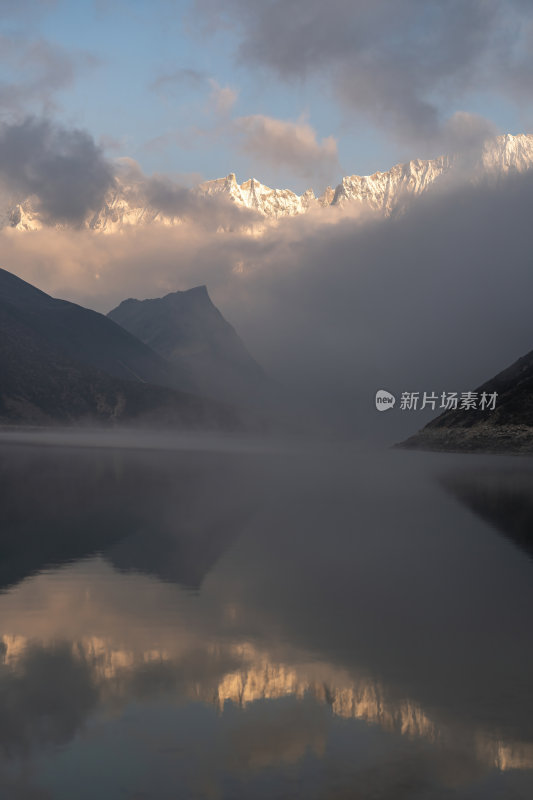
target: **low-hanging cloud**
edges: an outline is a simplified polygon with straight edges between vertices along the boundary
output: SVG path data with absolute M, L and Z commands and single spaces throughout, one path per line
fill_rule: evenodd
M 40 219 L 47 226 L 65 225 L 84 226 L 95 212 L 100 211 L 106 202 L 113 202 L 114 192 L 119 192 L 132 208 L 142 214 L 144 210 L 172 218 L 194 218 L 197 226 L 215 230 L 220 227 L 227 229 L 248 227 L 261 220 L 253 210 L 239 207 L 223 194 L 204 196 L 177 179 L 166 175 L 146 175 L 133 159 L 123 158 L 113 162 L 107 159 L 102 149 L 86 131 L 62 127 L 44 118 L 29 117 L 20 122 L 6 123 L 0 127 L 0 179 L 6 207 L 29 200 Z
M 194 7 L 197 17 L 206 30 L 233 28 L 240 38 L 237 54 L 244 64 L 265 67 L 284 79 L 301 79 L 312 73 L 328 79 L 345 108 L 363 113 L 398 137 L 439 148 L 461 147 L 463 130 L 447 123 L 455 111 L 461 110 L 470 93 L 490 89 L 512 98 L 518 94 L 531 96 L 533 61 L 528 43 L 532 35 L 533 7 L 519 0 L 477 0 L 467 3 L 460 0 L 383 0 L 371 3 L 361 0 L 334 0 L 326 4 L 318 0 L 222 0 L 195 0 Z
M 204 194 L 167 175 L 161 174 L 146 175 L 134 159 L 124 158 L 116 162 L 115 169 L 125 197 L 132 207 L 143 208 L 148 207 L 171 219 L 187 221 L 192 228 L 216 231 L 219 227 L 225 230 L 247 229 L 262 221 L 261 216 L 253 210 L 236 205 L 226 194 L 220 193 L 212 195 Z
M 81 130 L 64 128 L 48 120 L 29 117 L 20 122 L 7 123 L 0 127 L 0 174 L 4 184 L 20 201 L 32 195 L 36 198 L 37 207 L 45 221 L 80 223 L 89 211 L 100 207 L 106 192 L 113 182 L 113 171 L 103 153 L 89 134 Z
M 533 204 L 533 177 L 529 174 L 491 180 L 420 198 L 398 218 L 332 216 L 331 208 L 283 221 L 256 237 L 237 231 L 220 234 L 197 223 L 193 217 L 176 227 L 135 228 L 113 236 L 96 236 L 89 231 L 42 231 L 29 235 L 7 230 L 0 234 L 4 266 L 47 291 L 107 311 L 127 296 L 152 297 L 206 283 L 215 302 L 263 365 L 306 405 L 314 405 L 327 423 L 364 436 L 371 432 L 390 441 L 414 432 L 428 416 L 396 410 L 380 416 L 373 407 L 375 390 L 404 391 L 468 391 L 532 348 L 529 305 L 533 286 L 530 252 L 530 209 Z
M 143 187 L 144 195 L 148 204 L 167 215 L 182 218 L 194 219 L 194 225 L 215 230 L 221 228 L 225 230 L 234 228 L 241 229 L 263 222 L 261 217 L 256 211 L 238 206 L 227 196 L 223 194 L 212 196 L 199 194 L 196 190 L 181 186 L 164 175 L 155 175 L 145 179 Z

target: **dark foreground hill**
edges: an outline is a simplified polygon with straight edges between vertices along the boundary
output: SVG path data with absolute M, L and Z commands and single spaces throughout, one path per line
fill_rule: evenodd
M 29 330 L 46 345 L 60 352 L 66 357 L 98 369 L 118 378 L 162 385 L 183 390 L 192 388 L 189 378 L 146 345 L 102 314 L 70 302 L 52 297 L 7 271 L 0 269 L 0 302 L 2 306 L 2 314 L 7 313 L 11 321 Z
M 180 384 L 180 372 L 142 343 L 102 315 L 71 303 L 54 299 L 4 270 L 0 270 L 0 422 L 46 424 L 53 422 L 128 422 L 141 421 L 151 424 L 175 424 L 191 427 L 235 427 L 237 416 L 229 407 L 176 389 Z
M 183 374 L 188 374 L 198 391 L 219 398 L 224 398 L 243 405 L 255 402 L 271 393 L 272 386 L 262 369 L 249 353 L 240 337 L 212 302 L 205 286 L 199 286 L 187 291 L 177 291 L 160 298 L 143 300 L 127 299 L 109 313 L 108 317 L 139 339 L 175 366 Z
M 454 410 L 446 411 L 426 425 L 422 430 L 402 443 L 401 447 L 419 449 L 473 452 L 479 451 L 509 453 L 533 453 L 533 350 L 475 390 L 480 397 L 482 392 L 489 394 L 498 392 L 496 405 L 493 411 L 483 410 Z

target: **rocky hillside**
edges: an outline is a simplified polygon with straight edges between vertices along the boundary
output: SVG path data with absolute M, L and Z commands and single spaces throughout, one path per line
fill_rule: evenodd
M 480 409 L 463 410 L 459 409 L 446 411 L 426 425 L 420 432 L 406 440 L 399 446 L 416 449 L 474 452 L 479 451 L 529 453 L 533 453 L 533 350 L 477 389 L 478 397 L 484 392 L 488 394 L 498 393 L 494 410 Z

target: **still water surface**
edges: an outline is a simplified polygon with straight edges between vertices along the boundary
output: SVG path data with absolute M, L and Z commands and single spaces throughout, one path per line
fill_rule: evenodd
M 2 437 L 0 455 L 0 797 L 11 800 L 226 799 L 300 798 L 308 800 L 533 798 L 533 461 L 520 458 L 428 455 L 401 452 L 363 453 L 349 448 L 287 447 L 223 441 L 123 440 L 103 437 L 98 446 L 87 447 L 88 437 L 53 447 Z

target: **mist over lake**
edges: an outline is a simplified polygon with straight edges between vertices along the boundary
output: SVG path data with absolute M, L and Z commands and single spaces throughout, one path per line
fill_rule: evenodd
M 12 798 L 298 797 L 529 798 L 533 785 L 533 646 L 530 618 L 533 597 L 531 544 L 523 538 L 533 519 L 533 467 L 528 459 L 434 454 L 218 437 L 100 434 L 100 438 L 73 431 L 68 434 L 2 434 L 1 479 L 0 617 L 1 655 L 0 781 Z

